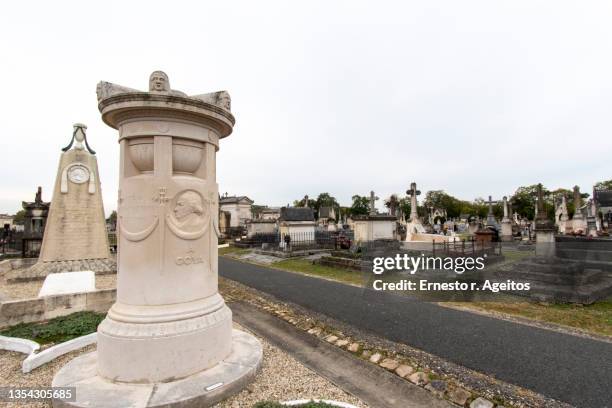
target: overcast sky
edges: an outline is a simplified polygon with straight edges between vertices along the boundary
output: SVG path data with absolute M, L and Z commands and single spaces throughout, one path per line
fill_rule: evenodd
M 541 182 L 550 188 L 578 186 L 589 192 L 595 182 L 612 177 L 612 1 L 410 1 L 311 1 L 177 2 L 49 1 L 4 3 L 0 15 L 0 73 L 2 77 L 0 155 L 0 213 L 20 210 L 22 200 L 33 200 L 37 185 L 43 186 L 43 199 L 50 200 L 61 148 L 70 141 L 73 122 L 87 123 L 89 144 L 97 151 L 106 214 L 116 208 L 119 148 L 116 131 L 102 124 L 94 91 L 99 80 L 145 90 L 152 70 L 160 69 L 169 74 L 172 87 L 190 94 L 229 90 L 236 122 L 234 133 L 220 143 L 217 174 L 220 192 L 250 196 L 257 204 L 284 205 L 302 196 L 329 192 L 347 206 L 353 194 L 367 195 L 372 189 L 382 198 L 405 191 L 414 180 L 422 192 L 439 188 L 462 199 L 509 195 L 519 186 Z

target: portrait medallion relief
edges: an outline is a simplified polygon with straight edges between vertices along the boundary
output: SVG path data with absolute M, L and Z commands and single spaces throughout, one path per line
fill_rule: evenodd
M 210 203 L 206 200 L 197 192 L 193 190 L 187 190 L 178 194 L 174 201 L 174 205 L 169 207 L 167 218 L 169 227 L 174 234 L 184 239 L 197 239 L 204 235 L 210 223 Z
M 90 176 L 89 174 L 89 170 L 85 167 L 81 165 L 75 165 L 70 167 L 68 171 L 68 177 L 70 181 L 77 184 L 81 184 L 87 182 Z

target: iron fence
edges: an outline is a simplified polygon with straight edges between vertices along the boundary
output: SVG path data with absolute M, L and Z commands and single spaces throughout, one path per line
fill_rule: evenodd
M 474 237 L 470 237 L 469 239 L 456 240 L 454 241 L 432 242 L 432 250 L 434 257 L 436 254 L 454 257 L 459 257 L 470 256 L 474 257 L 486 255 L 488 256 L 495 255 L 499 256 L 502 255 L 502 242 L 490 242 L 490 241 L 474 239 Z
M 35 258 L 39 257 L 42 245 L 42 238 L 22 238 L 22 258 Z
M 240 226 L 236 227 L 230 227 L 220 228 L 220 231 L 223 237 L 228 239 L 239 238 L 243 236 L 247 233 L 246 227 Z
M 0 233 L 0 253 L 7 255 L 11 255 L 22 254 L 23 232 L 19 232 L 12 230 L 2 230 Z
M 257 233 L 252 235 L 245 240 L 241 240 L 242 243 L 254 247 L 260 247 L 272 250 L 295 251 L 317 249 L 333 249 L 348 248 L 353 240 L 353 236 L 352 231 L 313 231 L 315 232 L 261 233 Z

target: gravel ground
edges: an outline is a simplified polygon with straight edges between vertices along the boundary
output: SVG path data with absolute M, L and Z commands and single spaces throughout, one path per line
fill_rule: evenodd
M 330 382 L 304 366 L 288 354 L 272 346 L 260 337 L 263 345 L 264 357 L 262 368 L 255 381 L 240 393 L 216 405 L 217 408 L 249 408 L 259 401 L 268 400 L 286 400 L 316 398 L 336 400 L 351 403 L 359 407 L 366 408 L 368 407 L 356 398 L 337 387 Z M 62 357 L 34 370 L 28 374 L 21 373 L 21 363 L 26 355 L 20 353 L 4 351 L 0 351 L 0 386 L 49 386 L 55 373 L 65 364 L 77 355 L 94 350 L 96 346 L 90 346 L 84 349 L 70 353 Z M 0 407 L 12 408 L 21 407 L 51 407 L 46 402 L 28 404 L 0 403 Z M 244 328 L 234 325 L 238 328 L 244 330 Z
M 21 373 L 21 364 L 26 355 L 21 353 L 0 350 L 0 386 L 25 387 L 37 387 L 50 386 L 52 378 L 61 367 L 75 357 L 79 355 L 93 350 L 96 346 L 89 346 L 83 349 L 69 353 L 38 368 L 27 374 Z M 0 402 L 0 407 L 12 408 L 23 407 L 34 408 L 51 407 L 51 403 L 41 402 L 33 402 L 21 404 L 15 403 Z
M 5 299 L 24 299 L 37 297 L 41 287 L 42 287 L 43 281 L 22 282 L 18 283 L 8 284 L 3 276 L 0 280 L 0 291 Z
M 367 407 L 363 402 L 334 385 L 330 382 L 304 366 L 288 354 L 271 345 L 260 338 L 263 345 L 264 356 L 262 368 L 255 381 L 244 390 L 235 396 L 214 406 L 218 408 L 244 408 L 251 407 L 257 402 L 266 400 L 277 401 L 283 401 L 308 398 L 335 400 L 350 403 L 359 407 Z
M 4 277 L 0 277 L 0 287 L 1 299 L 24 299 L 37 297 L 44 281 L 23 282 L 8 284 Z M 96 275 L 96 289 L 108 289 L 116 287 L 116 274 L 108 274 L 104 275 Z

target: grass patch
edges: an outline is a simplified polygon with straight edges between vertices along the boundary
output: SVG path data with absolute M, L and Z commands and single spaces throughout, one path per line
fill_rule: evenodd
M 75 338 L 95 332 L 100 322 L 104 319 L 105 315 L 92 312 L 78 312 L 69 315 L 52 319 L 46 322 L 28 323 L 22 323 L 0 331 L 0 335 L 28 339 L 35 341 L 41 344 L 58 343 L 64 342 Z
M 220 248 L 218 249 L 218 253 L 220 256 L 233 254 L 231 255 L 241 255 L 250 252 L 250 249 L 240 248 L 230 246 L 228 247 Z
M 534 252 L 532 251 L 507 250 L 502 250 L 502 254 L 505 258 L 504 262 L 515 262 L 531 256 L 534 256 Z
M 552 304 L 548 305 L 526 302 L 514 302 L 510 303 L 502 302 L 484 302 L 464 303 L 456 304 L 461 306 L 478 310 L 488 311 L 523 317 L 540 321 L 553 323 L 580 329 L 592 333 L 608 336 L 612 336 L 612 300 L 607 300 L 584 306 L 571 304 Z
M 302 259 L 287 259 L 270 265 L 270 267 L 293 272 L 297 272 L 313 276 L 322 277 L 329 279 L 351 284 L 358 285 L 362 285 L 362 277 L 360 271 L 325 266 L 318 264 L 314 264 L 310 261 Z

